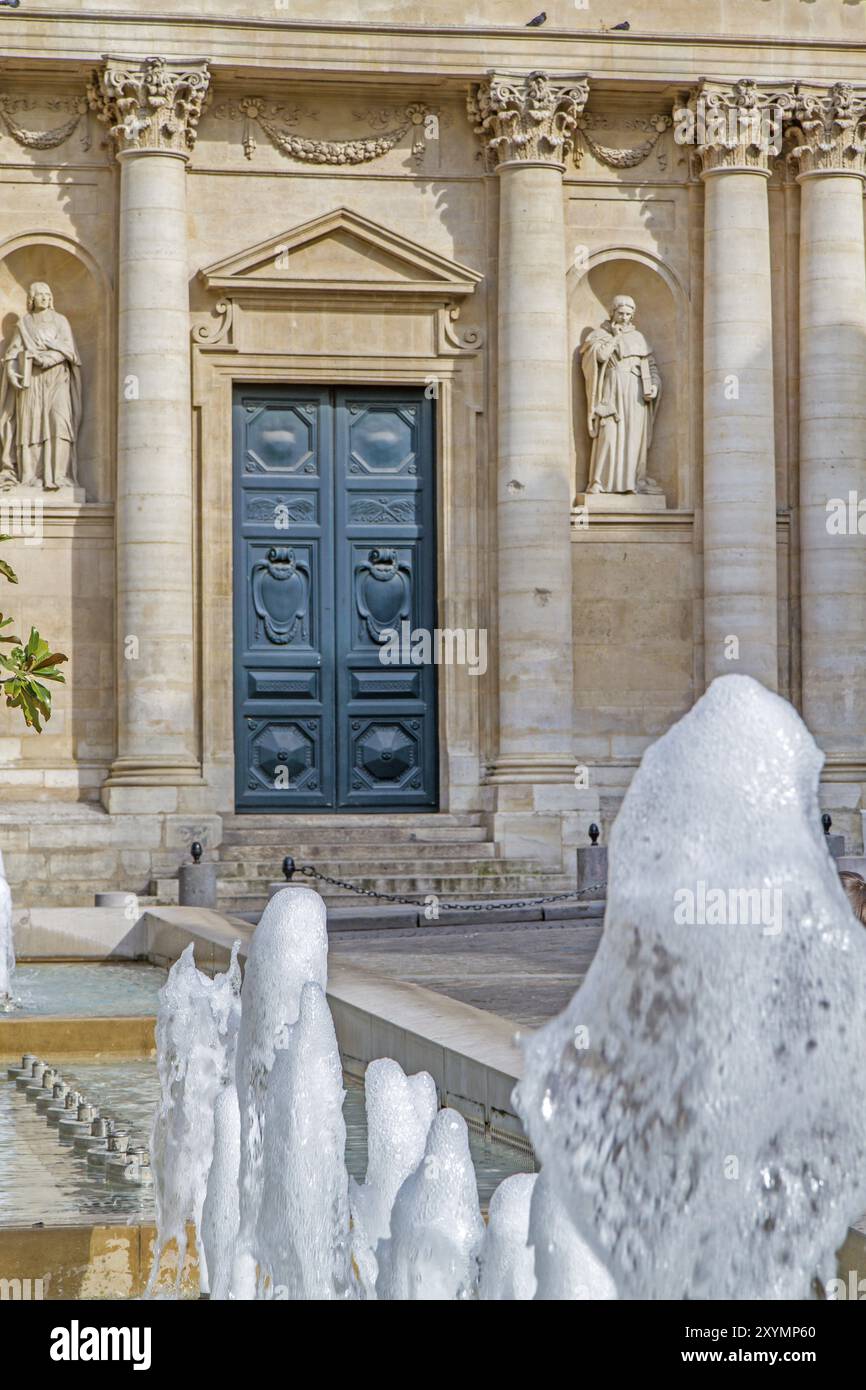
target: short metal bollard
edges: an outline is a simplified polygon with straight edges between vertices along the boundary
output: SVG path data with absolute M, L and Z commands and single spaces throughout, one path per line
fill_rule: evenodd
M 589 827 L 590 845 L 577 848 L 577 888 L 579 892 L 592 884 L 607 884 L 608 866 L 608 848 L 598 844 L 600 832 L 598 826 L 594 823 Z M 599 896 L 606 896 L 606 888 Z
M 294 886 L 292 881 L 296 868 L 295 861 L 291 855 L 286 855 L 282 862 L 282 870 L 284 877 L 284 881 L 274 881 L 269 884 L 269 898 L 272 898 L 275 894 L 288 886 Z
M 212 862 L 201 863 L 203 851 L 202 845 L 195 840 L 190 847 L 193 863 L 182 865 L 179 871 L 179 905 L 206 908 L 215 908 L 217 904 L 217 865 Z
M 837 834 L 831 834 L 832 824 L 832 817 L 826 811 L 821 817 L 827 848 L 832 858 L 837 859 L 845 854 L 845 840 L 843 835 Z

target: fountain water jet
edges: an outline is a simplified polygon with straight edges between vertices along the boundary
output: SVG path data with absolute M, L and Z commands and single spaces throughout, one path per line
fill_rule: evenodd
M 866 1210 L 866 933 L 852 915 L 823 839 L 817 795 L 822 756 L 794 708 L 747 676 L 717 678 L 696 706 L 646 752 L 622 804 L 610 838 L 610 881 L 602 942 L 585 980 L 566 1011 L 530 1039 L 517 1100 L 545 1174 L 578 1231 L 610 1271 L 621 1298 L 803 1299 L 836 1274 L 835 1256 L 850 1224 Z
M 232 1283 L 233 1298 L 254 1299 L 257 1288 L 255 1249 L 262 1181 L 261 1171 L 268 1083 L 277 1048 L 285 1044 L 289 1029 L 298 1019 L 303 986 L 312 981 L 324 992 L 327 982 L 327 933 L 325 904 L 319 895 L 307 887 L 290 887 L 273 894 L 251 939 L 244 975 L 241 1020 L 237 1049 L 236 1080 L 240 1112 L 239 1229 Z
M 481 1301 L 529 1301 L 534 1297 L 536 1286 L 535 1259 L 529 1240 L 530 1205 L 538 1174 L 516 1174 L 501 1182 L 491 1197 L 487 1225 L 480 1253 L 480 1270 L 478 1296 Z
M 349 1179 L 349 1198 L 352 1223 L 352 1254 L 365 1297 L 374 1298 L 378 1264 L 375 1252 L 378 1242 L 389 1238 L 392 1208 L 399 1189 L 422 1161 L 429 1132 L 438 1104 L 435 1083 L 426 1071 L 408 1078 L 397 1062 L 387 1058 L 369 1062 L 364 1078 L 368 1141 L 367 1169 L 363 1185 Z
M 229 1077 L 217 1095 L 214 1110 L 213 1154 L 202 1213 L 202 1242 L 205 1254 L 211 1300 L 222 1300 L 230 1297 L 231 1279 L 239 1222 L 239 1203 L 238 1180 L 240 1156 L 240 1114 L 234 1077 Z
M 350 1273 L 348 1179 L 345 1163 L 346 1130 L 342 1110 L 344 1096 L 342 1068 L 333 1022 L 324 993 L 317 983 L 309 982 L 302 989 L 298 1019 L 289 1031 L 286 1047 L 277 1050 L 267 1089 L 262 1158 L 262 1183 L 256 1235 L 259 1296 L 278 1296 L 292 1300 L 336 1300 L 354 1296 L 355 1286 Z
M 234 1068 L 236 1038 L 240 1016 L 240 973 L 235 942 L 228 971 L 210 980 L 195 967 L 192 942 L 175 963 L 160 993 L 156 1032 L 161 1101 L 153 1121 L 150 1147 L 154 1166 L 157 1236 L 147 1295 L 153 1294 L 164 1249 L 174 1239 L 177 1249 L 176 1292 L 180 1287 L 187 1244 L 187 1222 L 194 1225 L 200 1262 L 202 1291 L 207 1291 L 207 1269 L 201 1234 L 202 1212 L 214 1145 L 214 1110 L 216 1098 Z
M 429 1132 L 423 1160 L 401 1186 L 392 1209 L 390 1238 L 379 1243 L 377 1253 L 379 1268 L 376 1290 L 379 1300 L 444 1301 L 470 1299 L 477 1281 L 478 1256 L 484 1234 L 474 1169 L 470 1155 L 466 1122 L 458 1112 L 447 1108 L 437 1112 Z
M 563 1204 L 542 1170 L 533 1188 L 528 1214 L 528 1242 L 531 1249 L 536 1286 L 533 1296 L 536 1301 L 607 1301 L 617 1299 L 616 1288 L 608 1272 L 576 1230 Z

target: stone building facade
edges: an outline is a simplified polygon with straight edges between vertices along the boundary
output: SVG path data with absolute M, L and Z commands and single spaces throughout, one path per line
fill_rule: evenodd
M 644 749 L 721 673 L 750 673 L 797 704 L 826 754 L 823 799 L 852 851 L 859 851 L 866 764 L 866 569 L 857 503 L 866 496 L 866 66 L 863 5 L 755 0 L 709 7 L 659 0 L 649 21 L 612 33 L 594 1 L 547 0 L 547 22 L 534 27 L 516 0 L 356 5 L 347 0 L 251 0 L 244 7 L 165 0 L 146 14 L 128 0 L 82 0 L 59 11 L 32 0 L 0 24 L 0 328 L 10 380 L 26 366 L 15 335 L 40 284 L 68 323 L 77 356 L 51 358 L 55 371 L 81 377 L 75 470 L 51 488 L 47 462 L 25 487 L 14 437 L 0 507 L 20 585 L 10 607 L 71 657 L 44 734 L 24 734 L 16 711 L 2 711 L 0 836 L 19 901 L 85 902 L 95 887 L 162 892 L 195 837 L 228 863 L 255 838 L 269 851 L 367 836 L 381 858 L 403 838 L 431 857 L 417 891 L 566 887 L 590 822 L 608 825 Z M 619 476 L 598 463 L 592 430 L 626 429 L 587 365 L 589 348 L 617 337 L 609 321 L 615 299 L 634 313 L 635 428 Z M 382 656 L 384 630 L 429 631 L 440 659 Z M 430 845 L 484 844 L 458 874 Z M 636 490 L 592 482 L 636 474 Z

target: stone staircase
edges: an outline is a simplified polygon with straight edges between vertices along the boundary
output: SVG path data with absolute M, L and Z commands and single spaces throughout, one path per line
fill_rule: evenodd
M 223 819 L 223 839 L 218 851 L 218 904 L 221 911 L 238 913 L 260 911 L 268 900 L 269 884 L 282 879 L 282 859 L 289 853 L 298 866 L 309 863 L 330 877 L 349 881 L 365 889 L 407 897 L 422 902 L 429 893 L 448 901 L 471 902 L 487 898 L 504 899 L 561 892 L 573 887 L 573 879 L 530 858 L 502 859 L 479 813 L 393 814 L 310 815 L 226 815 Z M 311 879 L 295 879 L 313 884 L 332 907 L 375 906 L 377 900 Z

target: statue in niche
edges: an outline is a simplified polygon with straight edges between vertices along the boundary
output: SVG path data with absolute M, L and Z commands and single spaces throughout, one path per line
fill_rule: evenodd
M 77 485 L 76 450 L 81 414 L 81 364 L 68 320 L 54 309 L 52 290 L 46 282 L 35 282 L 28 287 L 27 312 L 19 320 L 0 363 L 0 487 L 41 487 L 50 492 Z
M 663 488 L 646 474 L 648 452 L 652 437 L 654 419 L 661 393 L 661 378 L 652 351 L 642 333 L 634 327 L 635 300 L 627 295 L 616 295 L 611 305 L 609 320 L 589 333 L 581 349 L 581 364 L 586 384 L 588 429 L 592 444 L 587 493 L 619 493 L 660 494 Z

